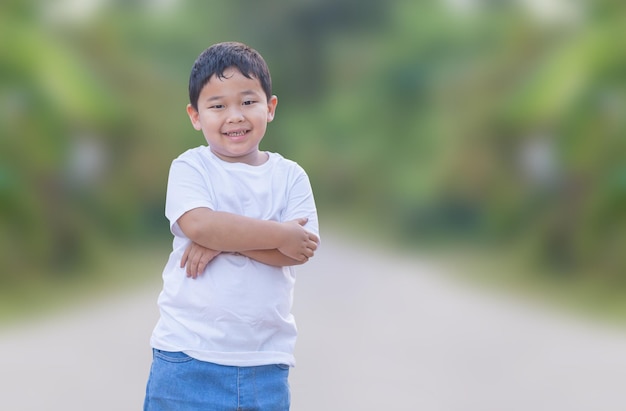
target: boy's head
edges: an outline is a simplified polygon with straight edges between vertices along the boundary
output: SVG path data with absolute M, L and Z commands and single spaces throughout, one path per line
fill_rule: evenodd
M 272 97 L 272 91 L 271 78 L 268 67 L 262 56 L 254 49 L 242 43 L 234 42 L 226 42 L 213 45 L 201 53 L 196 60 L 192 68 L 189 80 L 189 95 L 190 103 L 194 109 L 198 110 L 198 99 L 203 87 L 214 75 L 218 78 L 224 78 L 224 71 L 228 68 L 234 67 L 243 75 L 248 78 L 254 78 L 259 81 L 268 99 Z

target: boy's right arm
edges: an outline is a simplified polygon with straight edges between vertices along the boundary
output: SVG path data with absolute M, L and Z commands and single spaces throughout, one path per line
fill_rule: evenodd
M 318 237 L 303 228 L 302 224 L 306 223 L 306 219 L 285 222 L 267 221 L 225 212 L 214 211 L 204 207 L 199 207 L 191 210 L 182 215 L 177 221 L 180 228 L 189 239 L 207 248 L 220 251 L 239 252 L 254 250 L 264 250 L 277 249 L 285 255 L 301 262 L 312 257 L 319 241 Z

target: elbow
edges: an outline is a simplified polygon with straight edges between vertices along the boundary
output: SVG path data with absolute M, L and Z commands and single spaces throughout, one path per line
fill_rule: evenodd
M 187 226 L 183 227 L 181 224 L 181 230 L 187 238 L 196 243 L 200 244 L 202 240 L 200 237 L 200 231 L 197 227 L 191 226 Z
M 178 225 L 185 236 L 196 243 L 200 243 L 204 242 L 202 236 L 203 230 L 201 225 L 201 221 L 196 217 L 192 211 L 186 213 L 177 220 Z

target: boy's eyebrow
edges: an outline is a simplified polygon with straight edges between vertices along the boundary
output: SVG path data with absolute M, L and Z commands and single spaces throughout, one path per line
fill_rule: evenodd
M 254 95 L 258 95 L 259 93 L 255 91 L 250 89 L 251 90 L 245 90 L 240 92 L 239 94 L 242 96 Z M 208 102 L 220 100 L 224 98 L 224 96 L 217 95 L 215 96 L 211 96 L 205 99 L 207 100 L 204 101 Z

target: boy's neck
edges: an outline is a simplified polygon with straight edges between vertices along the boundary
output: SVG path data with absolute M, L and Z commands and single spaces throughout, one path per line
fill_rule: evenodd
M 265 151 L 258 150 L 245 156 L 237 157 L 227 157 L 219 154 L 214 151 L 209 147 L 212 154 L 221 160 L 225 162 L 232 163 L 239 163 L 246 164 L 252 166 L 259 166 L 265 163 L 269 160 L 269 153 Z

